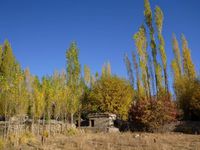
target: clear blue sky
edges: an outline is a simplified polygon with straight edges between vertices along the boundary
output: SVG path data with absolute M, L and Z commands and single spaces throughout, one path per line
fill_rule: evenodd
M 8 39 L 11 43 L 15 55 L 21 64 L 23 68 L 29 67 L 32 73 L 40 77 L 43 75 L 52 74 L 55 69 L 60 70 L 66 66 L 65 53 L 66 50 L 72 41 L 76 41 L 80 50 L 80 59 L 81 65 L 87 64 L 93 72 L 100 71 L 102 66 L 105 61 L 109 60 L 112 68 L 112 72 L 120 76 L 127 77 L 126 70 L 123 60 L 124 53 L 127 52 L 130 56 L 131 52 L 134 48 L 134 44 L 131 36 L 137 31 L 138 27 L 142 24 L 144 19 L 143 14 L 143 0 L 0 0 L 0 43 L 3 43 L 4 39 Z M 200 0 L 150 0 L 153 9 L 157 4 L 162 8 L 165 16 L 163 33 L 166 41 L 166 48 L 168 59 L 171 60 L 173 56 L 172 53 L 172 47 L 171 40 L 172 34 L 174 31 L 179 39 L 182 32 L 184 33 L 189 43 L 196 68 L 200 68 L 200 39 Z

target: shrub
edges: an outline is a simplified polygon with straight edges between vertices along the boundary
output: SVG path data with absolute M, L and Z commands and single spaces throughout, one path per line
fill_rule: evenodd
M 161 97 L 161 96 L 157 99 L 153 98 L 149 100 L 147 99 L 140 99 L 132 105 L 132 107 L 129 112 L 129 119 L 132 124 L 134 130 L 141 130 L 150 131 L 154 131 L 158 129 L 164 125 L 171 122 L 175 120 L 176 116 L 176 108 L 174 103 L 170 100 L 166 100 L 165 97 Z
M 76 128 L 71 128 L 73 127 L 69 128 L 68 128 L 65 133 L 67 136 L 72 136 L 77 134 L 78 132 Z

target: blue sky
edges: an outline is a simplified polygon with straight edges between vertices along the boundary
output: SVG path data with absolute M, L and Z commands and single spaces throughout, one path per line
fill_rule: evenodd
M 109 60 L 112 68 L 112 72 L 120 76 L 127 77 L 126 69 L 123 60 L 123 56 L 126 51 L 131 56 L 131 51 L 135 49 L 132 37 L 144 20 L 143 13 L 143 0 L 0 0 L 0 44 L 6 39 L 10 41 L 15 55 L 23 68 L 29 67 L 32 73 L 40 77 L 43 75 L 52 74 L 55 69 L 60 70 L 66 66 L 65 53 L 66 50 L 72 41 L 76 41 L 80 50 L 80 59 L 81 65 L 87 64 L 91 69 L 93 73 L 97 71 L 100 72 L 104 62 Z M 200 0 L 150 0 L 152 9 L 157 5 L 161 7 L 164 13 L 165 20 L 164 21 L 163 33 L 166 44 L 166 50 L 169 61 L 173 58 L 172 49 L 171 38 L 174 31 L 179 39 L 182 32 L 184 33 L 189 43 L 192 53 L 192 57 L 197 68 L 199 71 L 200 63 L 199 43 L 200 35 Z

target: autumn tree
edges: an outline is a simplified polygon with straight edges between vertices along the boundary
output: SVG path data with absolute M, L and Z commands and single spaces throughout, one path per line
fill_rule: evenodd
M 192 79 L 196 78 L 196 73 L 194 65 L 192 61 L 192 60 L 189 47 L 188 48 L 188 43 L 184 35 L 183 34 L 181 38 L 182 40 L 182 45 L 183 59 L 182 57 L 183 63 L 183 67 L 184 75 L 190 79 Z
M 84 65 L 84 80 L 86 85 L 90 85 L 91 81 L 91 77 L 90 68 L 86 65 Z
M 33 116 L 34 120 L 38 121 L 38 123 L 43 114 L 45 109 L 45 106 L 44 93 L 43 93 L 41 84 L 37 76 L 35 78 L 34 76 L 33 87 L 33 96 L 34 100 L 33 105 Z
M 136 73 L 137 88 L 137 93 L 138 97 L 142 96 L 144 92 L 144 89 L 142 85 L 140 75 L 140 71 L 136 56 L 136 55 L 133 51 L 132 53 L 132 57 L 134 66 Z
M 81 72 L 80 66 L 79 59 L 78 57 L 79 53 L 78 49 L 76 45 L 76 43 L 72 43 L 69 48 L 66 52 L 67 68 L 67 84 L 69 87 L 71 91 L 69 105 L 70 105 L 71 121 L 72 125 L 73 123 L 73 119 L 74 113 L 78 111 L 80 102 L 80 97 L 82 93 L 82 90 L 80 84 L 81 79 L 80 70 Z
M 147 65 L 148 61 L 147 46 L 146 32 L 144 26 L 142 26 L 138 29 L 140 30 L 136 33 L 135 32 L 134 38 L 135 44 L 136 46 L 139 59 L 139 63 L 141 71 L 141 74 L 143 86 L 145 90 L 145 94 L 144 92 L 146 98 L 150 97 L 151 93 L 150 88 L 150 83 L 148 67 L 147 68 L 148 64 Z
M 117 114 L 119 117 L 124 119 L 127 118 L 129 108 L 130 108 L 132 102 L 133 96 L 133 89 L 129 82 L 123 79 L 119 78 L 115 76 L 110 76 L 108 77 L 99 79 L 95 84 L 90 94 L 90 98 L 94 105 L 95 103 L 97 112 L 98 111 L 109 112 Z
M 109 62 L 107 62 L 103 65 L 102 70 L 102 76 L 105 77 L 112 75 L 111 74 L 111 66 Z
M 134 88 L 134 77 L 132 68 L 131 63 L 129 59 L 127 54 L 125 54 L 124 57 L 124 62 L 125 62 L 128 75 L 129 80 L 133 88 Z
M 176 111 L 175 106 L 172 100 L 171 101 L 171 96 L 169 92 L 167 72 L 167 59 L 165 49 L 165 42 L 162 34 L 163 20 L 163 14 L 161 9 L 157 6 L 155 10 L 155 15 L 152 13 L 149 1 L 148 0 L 144 0 L 145 9 L 144 13 L 146 25 L 142 25 L 139 29 L 134 35 L 134 40 L 137 51 L 137 55 L 133 55 L 133 61 L 135 65 L 136 71 L 138 96 L 134 98 L 134 102 L 131 109 L 130 108 L 129 117 L 130 121 L 134 123 L 134 124 L 138 124 L 150 131 L 151 130 L 157 129 L 161 126 L 174 120 L 176 116 Z M 150 34 L 150 38 L 146 33 L 146 27 L 148 27 Z M 157 54 L 157 50 L 159 47 L 160 53 L 160 59 Z M 150 51 L 148 51 L 148 45 L 150 39 Z M 155 25 L 157 28 L 157 32 L 153 29 Z M 163 73 L 164 75 L 164 80 L 165 86 L 163 86 Z M 156 33 L 157 33 L 157 40 L 154 37 Z M 158 60 L 162 61 L 162 65 L 160 64 Z M 158 45 L 155 44 L 158 40 Z M 141 79 L 142 83 L 139 83 Z M 167 92 L 167 97 L 165 96 Z M 148 54 L 151 52 L 151 55 Z
M 32 76 L 29 68 L 26 68 L 24 72 L 25 84 L 25 85 L 27 92 L 27 96 L 28 106 L 27 115 L 31 118 L 33 118 L 33 83 L 34 77 Z
M 181 39 L 182 41 L 182 58 L 181 56 L 177 40 L 174 34 L 173 37 L 173 46 L 174 58 L 171 63 L 174 80 L 173 87 L 174 85 L 174 90 L 176 95 L 176 99 L 178 103 L 179 108 L 183 111 L 183 116 L 182 114 L 183 119 L 190 120 L 198 120 L 199 108 L 198 106 L 199 100 L 197 96 L 199 93 L 199 80 L 196 79 L 196 72 L 195 67 L 192 60 L 190 51 L 186 38 L 182 35 Z M 196 103 L 196 106 L 194 106 L 194 103 Z
M 157 6 L 155 9 L 155 20 L 158 32 L 159 47 L 162 63 L 164 75 L 165 86 L 165 90 L 168 94 L 169 89 L 168 84 L 167 66 L 167 58 L 165 50 L 165 42 L 162 34 L 163 22 L 164 16 L 163 18 L 163 13 L 160 7 Z M 157 71 L 161 72 L 160 70 Z M 158 69 L 160 69 L 159 67 Z
M 15 103 L 15 99 L 14 99 L 16 95 L 15 92 L 17 92 L 18 85 L 16 85 L 18 70 L 19 69 L 20 69 L 13 54 L 12 49 L 10 43 L 6 40 L 3 45 L 1 49 L 2 51 L 3 49 L 1 63 L 0 67 L 1 83 L 2 84 L 1 91 L 2 89 L 1 96 L 1 106 L 3 114 L 6 120 L 13 115 L 14 115 L 16 108 L 14 104 Z
M 174 56 L 175 57 L 174 60 L 175 62 L 173 63 L 176 63 L 178 71 L 177 69 L 177 75 L 175 76 L 181 76 L 182 74 L 182 67 L 181 63 L 182 65 L 181 56 L 179 45 L 175 34 L 173 34 L 172 41 L 173 50 Z
M 161 74 L 159 70 L 160 68 L 158 64 L 157 57 L 157 49 L 155 40 L 154 36 L 155 32 L 153 25 L 153 16 L 151 8 L 149 1 L 150 0 L 144 0 L 144 13 L 146 25 L 148 26 L 150 33 L 150 43 L 152 55 L 154 68 L 155 75 L 156 87 L 157 93 L 160 87 L 158 86 L 162 85 L 161 81 L 159 81 L 160 75 L 161 77 L 160 73 Z
M 0 71 L 3 76 L 10 80 L 11 83 L 11 79 L 13 76 L 15 68 L 15 63 L 16 61 L 14 56 L 12 50 L 10 43 L 6 40 L 4 43 L 3 48 L 2 58 L 2 62 L 0 67 Z

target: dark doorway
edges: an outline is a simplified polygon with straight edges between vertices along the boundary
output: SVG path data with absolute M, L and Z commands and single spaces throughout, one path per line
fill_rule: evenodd
M 91 120 L 91 127 L 94 127 L 94 120 Z

